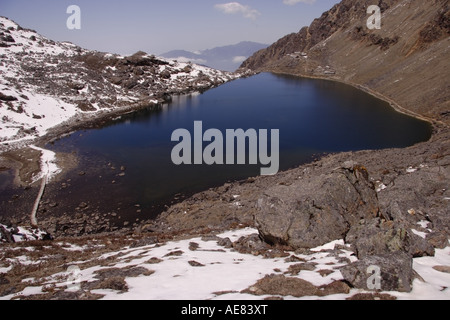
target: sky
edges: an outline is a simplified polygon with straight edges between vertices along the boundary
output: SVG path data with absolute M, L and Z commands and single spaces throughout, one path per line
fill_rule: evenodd
M 251 41 L 270 44 L 287 34 L 299 31 L 303 26 L 307 26 L 340 0 L 242 0 L 238 1 L 216 0 L 120 0 L 0 0 L 0 15 L 11 19 L 23 27 L 32 29 L 55 41 L 70 41 L 84 48 L 88 49 L 127 55 L 141 50 L 156 55 L 175 49 L 194 51 L 209 49 L 219 46 L 236 44 L 242 41 Z M 68 29 L 67 22 L 73 13 L 67 13 L 67 8 L 73 4 L 80 8 L 81 29 Z

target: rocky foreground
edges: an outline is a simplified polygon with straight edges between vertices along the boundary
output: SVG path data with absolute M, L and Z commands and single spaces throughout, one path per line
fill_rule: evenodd
M 224 232 L 215 232 L 191 237 L 181 236 L 175 237 L 164 234 L 143 237 L 138 235 L 99 237 L 88 239 L 61 239 L 50 242 L 29 242 L 2 249 L 3 258 L 0 265 L 0 300 L 14 299 L 31 300 L 53 299 L 164 300 L 281 300 L 306 299 L 392 300 L 399 299 L 448 299 L 448 283 L 450 276 L 448 267 L 450 248 L 436 251 L 435 257 L 416 258 L 411 269 L 405 260 L 404 280 L 415 277 L 412 292 L 388 291 L 378 292 L 353 288 L 342 276 L 354 271 L 349 265 L 358 260 L 349 246 L 342 240 L 332 242 L 318 248 L 293 250 L 273 247 L 261 241 L 255 228 L 242 228 Z M 384 289 L 394 286 L 398 279 L 393 274 L 399 270 L 390 269 L 383 272 Z M 182 309 L 167 311 L 174 314 L 180 314 Z
M 412 271 L 413 258 L 435 255 L 435 249 L 445 249 L 449 244 L 450 220 L 449 209 L 450 193 L 449 189 L 450 173 L 450 145 L 448 129 L 442 129 L 431 141 L 409 148 L 378 151 L 366 151 L 332 155 L 313 163 L 285 172 L 273 177 L 262 177 L 228 185 L 199 194 L 184 202 L 172 207 L 159 218 L 160 228 L 169 227 L 178 231 L 201 226 L 220 226 L 225 229 L 242 222 L 256 226 L 262 240 L 272 245 L 290 248 L 294 250 L 315 248 L 334 240 L 343 239 L 354 251 L 358 261 L 348 266 L 344 274 L 345 279 L 355 287 L 365 289 L 367 277 L 364 271 L 371 265 L 378 265 L 383 271 L 385 290 L 411 291 L 414 278 Z

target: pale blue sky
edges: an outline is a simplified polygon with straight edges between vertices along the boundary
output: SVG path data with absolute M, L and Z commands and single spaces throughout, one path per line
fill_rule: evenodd
M 155 54 L 159 54 L 173 49 L 202 50 L 224 45 L 235 44 L 241 41 L 252 41 L 270 44 L 286 34 L 296 32 L 336 4 L 340 0 L 242 0 L 236 1 L 218 0 L 168 0 L 162 1 L 140 0 L 0 0 L 0 15 L 10 18 L 24 27 L 34 29 L 43 35 L 55 40 L 72 42 L 85 48 L 124 54 L 130 54 L 140 50 Z M 65 24 L 70 15 L 66 13 L 68 5 L 78 5 L 81 9 L 81 30 L 68 30 Z

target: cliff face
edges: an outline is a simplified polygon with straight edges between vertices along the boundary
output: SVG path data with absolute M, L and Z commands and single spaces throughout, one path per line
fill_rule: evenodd
M 432 0 L 428 1 L 410 0 L 343 0 L 299 32 L 287 35 L 266 49 L 259 51 L 243 63 L 241 68 L 257 71 L 267 71 L 288 73 L 297 75 L 323 77 L 346 82 L 362 86 L 396 102 L 409 111 L 426 117 L 450 123 L 449 83 L 450 73 L 448 69 L 450 24 L 449 0 Z M 366 25 L 371 14 L 367 14 L 367 8 L 374 4 L 378 5 L 382 13 L 380 30 L 370 30 Z

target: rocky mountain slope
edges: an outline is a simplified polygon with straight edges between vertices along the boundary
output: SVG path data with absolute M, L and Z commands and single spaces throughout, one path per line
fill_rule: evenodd
M 189 63 L 183 63 L 157 57 L 140 52 L 128 57 L 86 50 L 70 43 L 49 40 L 32 30 L 24 29 L 9 19 L 1 17 L 0 22 L 0 151 L 8 148 L 11 144 L 26 143 L 44 135 L 51 129 L 64 123 L 69 127 L 75 122 L 81 123 L 108 114 L 144 107 L 153 106 L 166 100 L 171 95 L 204 90 L 236 78 L 237 75 Z
M 317 19 L 308 27 L 304 27 L 298 32 L 286 36 L 269 47 L 258 52 L 243 63 L 241 67 L 259 71 L 272 71 L 307 76 L 327 78 L 342 81 L 365 88 L 395 102 L 399 108 L 415 114 L 449 123 L 450 119 L 449 85 L 450 73 L 448 66 L 450 38 L 450 23 L 449 2 L 445 0 L 420 1 L 416 0 L 384 0 L 376 1 L 382 12 L 380 30 L 369 30 L 366 23 L 371 14 L 367 14 L 367 9 L 374 1 L 343 0 Z
M 316 162 L 270 177 L 261 177 L 231 184 L 204 192 L 170 208 L 160 218 L 160 223 L 181 230 L 205 225 L 226 227 L 239 222 L 245 222 L 256 226 L 262 239 L 269 244 L 300 249 L 311 248 L 341 238 L 351 246 L 359 260 L 343 270 L 344 278 L 355 287 L 364 288 L 368 285 L 366 270 L 370 265 L 378 265 L 382 271 L 382 282 L 392 290 L 412 290 L 413 279 L 407 275 L 414 257 L 433 256 L 438 248 L 449 246 L 450 230 L 450 218 L 448 209 L 450 172 L 449 85 L 450 74 L 448 68 L 450 31 L 448 1 L 382 0 L 378 1 L 382 14 L 382 30 L 369 30 L 366 25 L 368 17 L 367 9 L 374 1 L 343 0 L 299 32 L 288 35 L 267 48 L 258 52 L 242 64 L 241 69 L 259 72 L 276 72 L 346 82 L 389 101 L 398 110 L 431 121 L 434 126 L 434 134 L 431 140 L 408 148 L 344 153 L 326 157 Z M 394 287 L 389 286 L 390 279 L 396 279 Z

